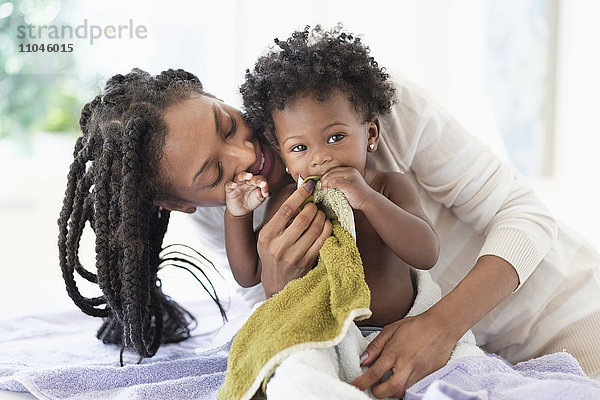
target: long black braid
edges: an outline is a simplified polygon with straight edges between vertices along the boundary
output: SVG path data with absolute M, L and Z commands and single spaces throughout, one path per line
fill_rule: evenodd
M 58 242 L 60 263 L 68 294 L 79 308 L 87 314 L 105 319 L 96 336 L 106 343 L 114 343 L 133 348 L 142 357 L 153 357 L 161 343 L 178 342 L 189 337 L 196 318 L 163 293 L 157 273 L 160 268 L 169 264 L 188 269 L 218 305 L 222 318 L 226 318 L 216 292 L 206 274 L 197 264 L 198 258 L 178 251 L 165 251 L 162 244 L 169 220 L 170 212 L 155 205 L 155 200 L 170 200 L 169 185 L 160 178 L 159 168 L 166 132 L 162 114 L 166 107 L 193 95 L 207 95 L 197 77 L 183 70 L 167 70 L 154 77 L 142 70 L 134 69 L 126 75 L 116 75 L 109 79 L 102 94 L 83 107 L 80 120 L 81 135 L 76 142 L 67 181 L 67 187 L 59 220 L 59 238 Z M 79 245 L 87 221 L 95 233 L 96 273 L 84 268 L 79 259 Z M 98 285 L 102 293 L 99 297 L 88 298 L 81 293 L 76 283 L 75 272 L 85 279 Z M 206 286 L 189 267 L 193 267 L 203 275 L 210 287 Z

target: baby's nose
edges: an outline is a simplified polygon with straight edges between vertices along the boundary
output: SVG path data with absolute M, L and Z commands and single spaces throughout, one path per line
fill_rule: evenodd
M 323 165 L 331 161 L 332 157 L 328 154 L 325 152 L 315 152 L 313 155 L 312 161 L 312 165 L 314 166 L 318 166 Z

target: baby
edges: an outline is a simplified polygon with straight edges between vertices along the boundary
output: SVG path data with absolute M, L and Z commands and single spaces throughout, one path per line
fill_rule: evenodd
M 382 327 L 404 317 L 413 304 L 415 290 L 410 275 L 410 268 L 431 269 L 437 261 L 439 249 L 438 239 L 420 204 L 416 190 L 407 177 L 399 173 L 380 171 L 366 167 L 367 153 L 376 151 L 380 137 L 379 116 L 389 112 L 394 100 L 394 91 L 387 75 L 368 54 L 368 49 L 358 39 L 337 29 L 328 32 L 316 27 L 310 35 L 306 29 L 303 36 L 297 35 L 278 45 L 282 51 L 273 51 L 259 59 L 253 72 L 248 72 L 242 90 L 247 119 L 251 125 L 262 130 L 284 160 L 288 172 L 295 181 L 310 176 L 319 176 L 323 192 L 335 187 L 343 192 L 354 213 L 358 248 L 362 258 L 366 282 L 371 291 L 371 318 L 358 324 Z M 227 254 L 234 277 L 239 284 L 246 287 L 260 283 L 261 265 L 256 249 L 256 235 L 252 227 L 253 210 L 268 197 L 265 223 L 296 188 L 294 183 L 269 196 L 266 179 L 243 171 L 226 185 L 225 239 Z

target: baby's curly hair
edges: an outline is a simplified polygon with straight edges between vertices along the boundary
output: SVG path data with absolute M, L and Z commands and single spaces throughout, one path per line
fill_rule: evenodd
M 395 89 L 386 72 L 370 55 L 370 48 L 361 42 L 361 38 L 343 31 L 342 23 L 329 30 L 324 30 L 319 24 L 312 29 L 307 25 L 303 31 L 296 31 L 285 42 L 275 38 L 276 45 L 257 60 L 253 71 L 246 70 L 245 82 L 240 89 L 243 99 L 244 120 L 257 132 L 262 133 L 269 142 L 277 147 L 272 116 L 272 111 L 276 108 L 281 110 L 298 96 L 315 95 L 320 101 L 324 101 L 333 89 L 340 89 L 348 94 L 351 102 L 366 121 L 389 112 L 395 101 Z

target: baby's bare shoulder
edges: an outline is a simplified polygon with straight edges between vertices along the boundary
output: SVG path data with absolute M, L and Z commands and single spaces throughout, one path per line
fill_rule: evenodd
M 416 194 L 416 188 L 413 182 L 406 174 L 398 172 L 378 171 L 373 171 L 375 176 L 372 187 L 389 198 L 394 193 L 402 193 L 408 191 L 412 192 Z
M 417 186 L 409 176 L 403 173 L 393 172 L 377 171 L 376 177 L 372 186 L 376 190 L 398 206 L 415 215 L 423 215 L 422 209 Z

